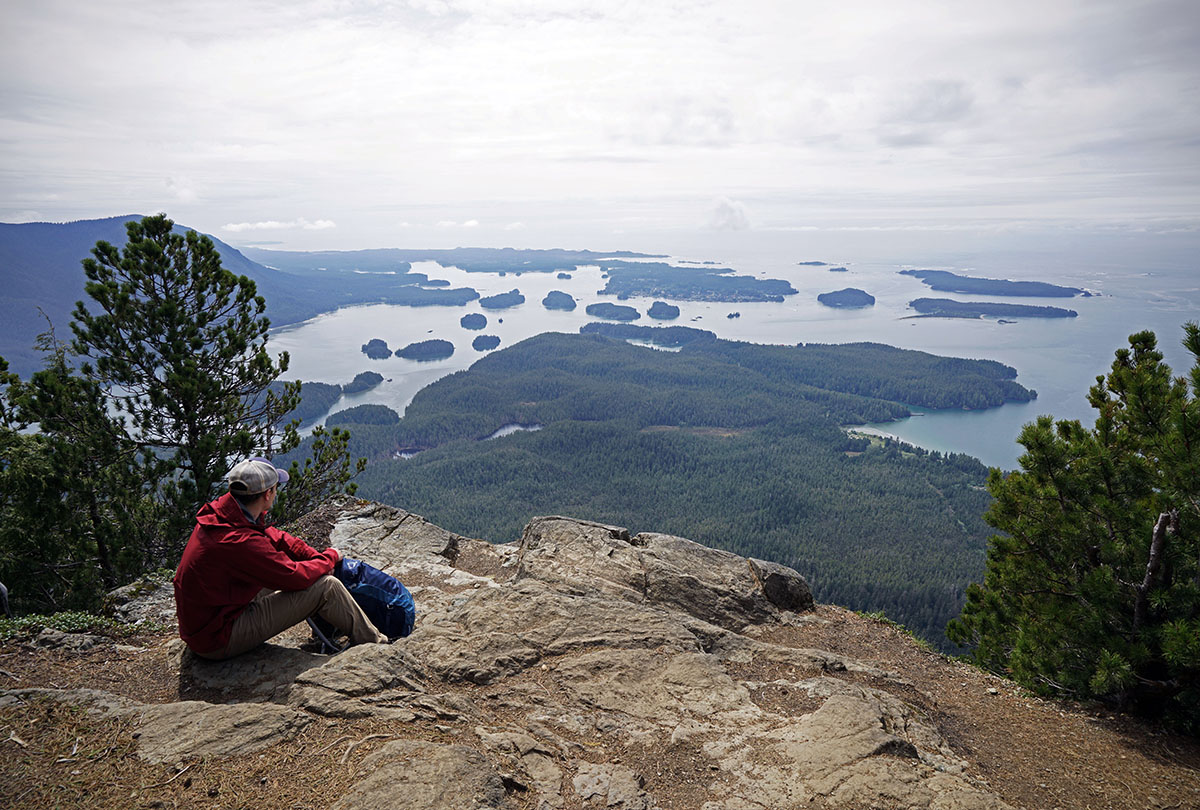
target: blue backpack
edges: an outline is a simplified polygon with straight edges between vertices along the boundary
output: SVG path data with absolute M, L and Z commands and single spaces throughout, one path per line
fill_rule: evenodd
M 411 593 L 394 577 L 362 561 L 350 558 L 341 558 L 331 573 L 342 582 L 363 611 L 379 631 L 388 637 L 389 641 L 408 636 L 414 628 L 416 613 Z M 330 641 L 336 631 L 330 624 L 317 615 L 307 620 L 320 640 L 335 650 L 340 649 Z

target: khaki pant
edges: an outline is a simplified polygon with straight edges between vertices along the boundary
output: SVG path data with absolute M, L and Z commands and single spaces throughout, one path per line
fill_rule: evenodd
M 354 600 L 342 583 L 335 576 L 325 575 L 308 588 L 297 591 L 262 591 L 234 622 L 229 643 L 221 650 L 198 654 L 207 659 L 223 660 L 245 652 L 312 616 L 318 615 L 349 636 L 352 644 L 369 643 L 387 643 L 387 637 L 380 633 Z

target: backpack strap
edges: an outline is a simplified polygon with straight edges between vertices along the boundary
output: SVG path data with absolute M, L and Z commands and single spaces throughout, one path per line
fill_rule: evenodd
M 321 643 L 321 654 L 333 655 L 341 652 L 348 648 L 349 644 L 343 645 L 338 645 L 328 636 L 323 632 L 315 621 L 311 617 L 306 620 L 314 635 Z

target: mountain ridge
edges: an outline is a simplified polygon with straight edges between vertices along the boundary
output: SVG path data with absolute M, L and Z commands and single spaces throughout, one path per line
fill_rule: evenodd
M 11 687 L 0 692 L 0 712 L 15 754 L 0 761 L 0 798 L 12 806 L 289 806 L 447 810 L 487 807 L 515 810 L 770 810 L 833 808 L 1163 810 L 1200 801 L 1200 744 L 1091 708 L 1033 698 L 1010 682 L 925 650 L 892 626 L 827 605 L 806 606 L 797 574 L 669 536 L 556 516 L 533 518 L 518 542 L 495 546 L 445 531 L 406 511 L 341 496 L 305 518 L 296 529 L 320 548 L 328 543 L 395 573 L 409 585 L 419 606 L 417 631 L 393 645 L 362 645 L 332 658 L 302 651 L 303 633 L 288 633 L 241 657 L 220 664 L 193 658 L 172 634 L 144 636 L 133 646 L 46 631 L 21 657 L 5 657 Z M 171 587 L 131 587 L 116 610 L 130 618 L 172 615 Z M 797 587 L 772 591 L 772 577 Z

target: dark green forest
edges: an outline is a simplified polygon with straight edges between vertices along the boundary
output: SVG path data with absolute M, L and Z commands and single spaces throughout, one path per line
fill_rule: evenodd
M 1033 396 L 1011 380 L 1012 370 L 994 362 L 949 359 L 876 345 L 781 347 L 698 339 L 677 353 L 653 350 L 597 335 L 543 334 L 483 358 L 470 369 L 444 378 L 418 393 L 398 426 L 356 425 L 349 452 L 372 459 L 357 480 L 361 495 L 412 510 L 453 531 L 498 542 L 515 540 L 531 516 L 562 513 L 626 526 L 635 531 L 659 531 L 793 566 L 809 578 L 818 599 L 865 610 L 881 610 L 937 644 L 945 644 L 941 629 L 961 608 L 965 586 L 982 573 L 987 530 L 980 517 L 990 500 L 983 487 L 987 470 L 971 457 L 931 453 L 847 434 L 840 426 L 901 417 L 909 410 L 886 396 L 903 391 L 905 403 L 959 407 Z M 510 423 L 543 428 L 485 441 L 497 429 Z M 393 457 L 400 451 L 421 451 L 408 460 Z

